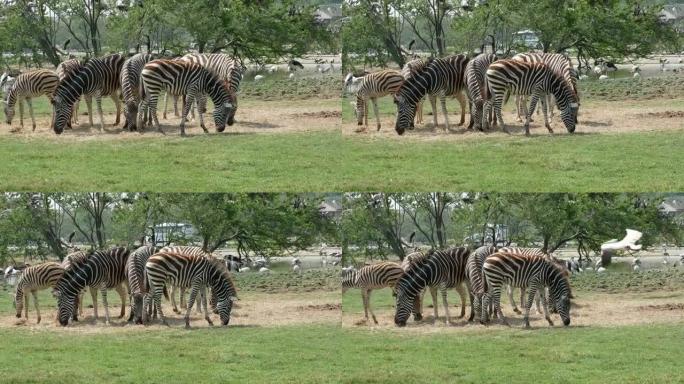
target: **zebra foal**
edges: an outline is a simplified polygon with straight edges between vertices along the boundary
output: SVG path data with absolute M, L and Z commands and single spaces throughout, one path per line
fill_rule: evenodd
M 395 94 L 402 85 L 404 78 L 400 72 L 393 70 L 380 70 L 363 76 L 356 92 L 356 97 L 355 112 L 357 119 L 357 125 L 360 126 L 364 125 L 364 128 L 357 130 L 357 132 L 364 132 L 368 127 L 368 110 L 367 105 L 370 98 L 376 119 L 376 125 L 378 132 L 381 127 L 380 118 L 377 105 L 377 98 Z M 347 75 L 348 80 L 351 74 Z
M 41 316 L 39 308 L 37 292 L 44 289 L 53 288 L 62 277 L 64 273 L 64 269 L 59 263 L 51 262 L 47 262 L 38 265 L 30 266 L 25 268 L 17 283 L 14 300 L 16 308 L 16 317 L 21 318 L 22 308 L 24 311 L 24 316 L 28 321 L 29 293 L 33 296 L 37 317 L 37 323 L 41 323 Z
M 375 324 L 379 324 L 370 305 L 370 298 L 372 290 L 388 287 L 394 289 L 394 287 L 404 271 L 399 264 L 392 262 L 382 262 L 365 266 L 357 270 L 350 270 L 343 276 L 342 283 L 342 291 L 343 295 L 349 288 L 357 288 L 361 289 L 366 322 L 369 320 L 368 313 L 370 313 Z
M 2 100 L 7 124 L 11 124 L 15 113 L 15 105 L 19 103 L 20 121 L 20 126 L 23 130 L 24 122 L 24 113 L 22 100 L 25 101 L 28 106 L 32 124 L 32 131 L 35 131 L 36 125 L 32 104 L 32 98 L 44 95 L 51 101 L 54 93 L 59 83 L 59 78 L 53 71 L 41 69 L 20 74 L 16 79 L 14 83 L 8 90 L 6 100 Z

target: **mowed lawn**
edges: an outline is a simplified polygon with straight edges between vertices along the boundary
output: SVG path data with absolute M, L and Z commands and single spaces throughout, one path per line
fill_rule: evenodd
M 397 382 L 464 383 L 500 382 L 515 383 L 608 383 L 676 383 L 684 381 L 681 360 L 684 350 L 684 324 L 664 326 L 633 326 L 613 328 L 561 328 L 526 331 L 517 329 L 455 335 L 425 334 L 391 331 L 348 330 L 333 326 L 295 326 L 268 328 L 220 328 L 191 330 L 171 329 L 151 332 L 144 329 L 116 333 L 105 330 L 95 334 L 69 332 L 59 329 L 31 332 L 20 329 L 2 328 L 0 333 L 3 343 L 0 349 L 2 383 L 47 382 L 117 382 L 174 383 L 179 382 L 284 383 L 393 383 Z

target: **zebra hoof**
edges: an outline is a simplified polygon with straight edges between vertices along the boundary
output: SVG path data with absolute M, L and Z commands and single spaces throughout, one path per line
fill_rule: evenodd
M 519 314 L 523 313 L 517 308 L 514 308 L 513 311 L 518 314 Z

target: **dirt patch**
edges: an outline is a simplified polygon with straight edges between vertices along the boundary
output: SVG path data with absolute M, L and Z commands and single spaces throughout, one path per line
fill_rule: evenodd
M 334 311 L 341 310 L 341 304 L 337 303 L 336 304 L 332 304 L 312 305 L 308 305 L 301 307 L 297 309 L 303 310 L 307 310 L 322 311 L 320 310 Z
M 683 118 L 684 116 L 684 111 L 663 111 L 661 112 L 657 112 L 641 113 L 636 115 L 637 117 L 644 118 L 642 117 L 651 118 Z
M 646 311 L 665 311 L 680 310 L 684 310 L 684 303 L 666 303 L 668 304 L 642 306 L 638 307 L 639 310 Z
M 293 117 L 298 118 L 304 117 L 315 118 L 341 118 L 341 111 L 337 110 L 339 111 L 326 111 L 310 112 L 306 112 L 299 114 L 294 114 Z

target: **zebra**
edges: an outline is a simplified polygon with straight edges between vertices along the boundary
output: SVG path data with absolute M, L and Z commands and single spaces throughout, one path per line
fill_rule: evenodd
M 405 79 L 399 71 L 385 69 L 363 76 L 360 84 L 356 93 L 356 99 L 355 110 L 358 126 L 364 125 L 365 127 L 356 132 L 364 132 L 368 127 L 368 114 L 367 103 L 370 98 L 373 107 L 377 125 L 378 132 L 381 127 L 380 118 L 377 105 L 377 98 L 396 93 Z
M 67 77 L 73 76 L 79 72 L 83 68 L 83 64 L 77 59 L 73 58 L 62 62 L 56 67 L 55 71 L 61 83 Z M 80 98 L 74 105 L 72 109 L 72 119 L 67 124 L 67 128 L 71 128 L 71 124 L 78 124 L 78 111 L 80 102 Z M 85 96 L 87 104 L 91 104 L 91 97 L 87 95 Z
M 464 247 L 432 251 L 424 262 L 405 272 L 396 284 L 396 303 L 395 324 L 401 327 L 405 326 L 408 318 L 415 306 L 415 301 L 421 290 L 427 286 L 438 286 L 441 292 L 446 315 L 445 319 L 446 325 L 450 324 L 448 306 L 446 295 L 447 288 L 457 287 L 466 282 L 466 262 L 471 250 Z M 435 299 L 434 306 L 435 324 L 438 318 L 438 305 Z M 464 309 L 461 314 L 465 314 Z
M 370 305 L 370 298 L 372 290 L 390 287 L 394 292 L 394 286 L 404 272 L 400 265 L 394 262 L 381 262 L 379 263 L 365 266 L 357 270 L 350 270 L 343 276 L 342 283 L 342 291 L 343 295 L 349 288 L 360 288 L 361 290 L 364 309 L 366 322 L 369 321 L 368 313 L 369 311 L 375 324 L 379 324 Z
M 577 85 L 578 78 L 577 73 L 574 69 L 572 63 L 566 55 L 555 53 L 522 53 L 516 55 L 511 59 L 526 62 L 540 62 L 545 64 L 552 70 L 562 77 L 565 81 L 572 89 L 576 96 L 579 104 L 579 93 Z M 527 112 L 526 100 L 517 95 L 516 99 L 518 118 L 522 122 L 521 114 L 521 110 L 526 116 Z M 551 119 L 554 113 L 553 103 L 550 95 L 546 95 L 549 109 Z
M 149 258 L 146 264 L 147 276 L 150 288 L 153 294 L 155 306 L 164 324 L 168 326 L 161 307 L 161 296 L 164 284 L 168 281 L 175 285 L 182 286 L 191 286 L 192 290 L 189 299 L 185 316 L 185 327 L 190 328 L 189 319 L 190 311 L 194 304 L 195 298 L 202 287 L 209 286 L 216 301 L 216 308 L 219 314 L 222 325 L 228 325 L 233 302 L 237 299 L 237 292 L 227 269 L 220 259 L 188 254 L 181 253 L 159 252 Z M 206 303 L 204 303 L 205 318 L 209 325 L 213 325 L 208 312 Z
M 31 98 L 43 95 L 47 96 L 48 100 L 51 100 L 56 89 L 59 83 L 59 78 L 53 71 L 42 69 L 32 71 L 20 74 L 12 86 L 8 89 L 6 100 L 2 100 L 7 124 L 11 124 L 15 111 L 15 104 L 19 103 L 20 119 L 20 126 L 23 130 L 24 122 L 24 113 L 22 101 L 25 100 L 28 106 L 30 115 L 32 122 L 32 131 L 35 131 L 36 125 Z
M 486 295 L 487 288 L 482 269 L 485 259 L 497 251 L 496 247 L 490 246 L 483 246 L 476 249 L 469 256 L 466 262 L 466 276 L 469 282 L 470 286 L 472 312 L 474 315 L 468 320 L 473 322 L 474 316 L 478 316 L 480 323 L 484 324 L 486 321 L 486 307 L 483 307 L 484 296 Z
M 407 80 L 411 77 L 420 72 L 424 69 L 428 62 L 429 61 L 417 58 L 407 62 L 402 68 L 401 73 L 405 80 Z M 422 99 L 417 103 L 416 110 L 416 117 L 415 122 L 419 124 L 423 123 L 423 101 Z
M 126 263 L 131 251 L 124 247 L 118 247 L 107 250 L 93 250 L 83 264 L 73 264 L 71 268 L 66 269 L 62 279 L 58 282 L 53 292 L 58 300 L 58 315 L 59 323 L 63 326 L 67 325 L 70 317 L 77 321 L 76 312 L 77 296 L 87 286 L 96 289 L 100 289 L 105 310 L 105 323 L 109 324 L 110 319 L 107 298 L 107 290 L 119 286 L 126 278 Z M 122 298 L 122 307 L 125 307 L 125 294 Z M 96 298 L 92 304 L 96 305 Z
M 213 72 L 225 83 L 233 94 L 237 95 L 244 71 L 244 69 L 238 61 L 229 55 L 220 53 L 213 53 L 211 54 L 187 54 L 180 59 L 182 60 L 198 64 L 207 69 Z M 233 104 L 234 108 L 230 110 L 227 121 L 228 126 L 234 125 L 234 116 L 238 107 L 238 101 L 236 95 Z M 200 94 L 197 99 L 198 112 L 206 113 L 206 95 Z
M 554 264 L 546 258 L 538 255 L 530 256 L 525 256 L 513 253 L 500 251 L 486 258 L 483 267 L 483 272 L 487 282 L 487 291 L 486 300 L 491 300 L 495 310 L 504 324 L 509 325 L 502 313 L 500 302 L 501 288 L 507 283 L 517 287 L 525 287 L 529 288 L 528 298 L 525 304 L 524 327 L 529 329 L 529 311 L 537 291 L 538 291 L 542 299 L 545 318 L 552 327 L 553 323 L 547 311 L 545 287 L 549 287 L 549 294 L 565 326 L 570 325 L 570 302 L 571 292 L 568 280 Z
M 462 125 L 465 120 L 465 98 L 462 92 L 466 87 L 465 82 L 465 68 L 469 59 L 463 55 L 453 55 L 442 58 L 438 58 L 430 60 L 424 70 L 407 79 L 394 97 L 397 108 L 397 116 L 395 129 L 400 136 L 408 129 L 414 128 L 414 118 L 418 102 L 427 94 L 429 94 L 433 112 L 433 119 L 435 128 L 437 127 L 436 96 L 439 96 L 445 120 L 445 130 L 449 130 L 448 118 L 446 108 L 446 96 L 456 96 L 461 106 L 461 122 L 457 125 Z
M 145 285 L 145 265 L 150 256 L 156 253 L 156 247 L 146 245 L 138 248 L 130 254 L 126 263 L 126 274 L 129 290 L 130 314 L 127 322 L 135 321 L 136 324 L 143 324 L 143 313 L 149 304 L 149 300 L 147 288 Z
M 61 265 L 65 271 L 68 271 L 76 266 L 82 266 L 93 253 L 86 252 L 70 246 L 71 252 L 63 259 Z M 123 317 L 125 314 L 125 288 L 123 283 L 114 288 L 121 300 L 121 309 L 119 317 Z M 93 287 L 89 287 L 89 293 L 90 291 L 94 312 L 94 318 L 98 320 L 98 304 L 97 299 L 98 293 L 97 289 Z M 83 291 L 79 292 L 77 305 L 78 311 L 78 315 L 83 315 L 83 303 L 84 289 Z M 77 320 L 76 312 L 74 314 L 73 320 Z
M 155 60 L 146 64 L 142 71 L 140 91 L 142 101 L 139 108 L 137 125 L 139 130 L 143 130 L 142 111 L 149 107 L 155 125 L 158 131 L 163 133 L 159 124 L 156 110 L 159 96 L 163 88 L 172 94 L 186 94 L 186 102 L 183 109 L 180 127 L 181 131 L 181 136 L 185 136 L 185 123 L 190 107 L 199 93 L 208 93 L 215 105 L 214 118 L 217 132 L 223 132 L 228 118 L 234 114 L 235 95 L 215 74 L 199 65 L 183 61 L 163 60 Z M 200 124 L 205 133 L 208 132 L 204 124 L 202 110 L 198 108 Z
M 131 131 L 136 128 L 136 123 L 138 108 L 140 101 L 139 89 L 140 85 L 140 75 L 145 64 L 153 60 L 155 55 L 139 53 L 125 60 L 121 72 L 121 87 L 124 104 L 124 110 L 125 122 L 123 128 Z M 146 117 L 145 122 L 149 123 Z M 147 111 L 145 111 L 145 116 L 147 116 Z
M 523 95 L 532 95 L 530 106 L 525 123 L 525 134 L 529 136 L 529 123 L 533 112 L 540 97 L 549 92 L 553 95 L 561 111 L 561 118 L 568 132 L 573 133 L 575 129 L 575 120 L 579 105 L 575 94 L 562 77 L 557 74 L 546 65 L 542 63 L 529 63 L 513 60 L 498 60 L 490 65 L 486 73 L 487 93 L 482 122 L 483 126 L 487 128 L 487 123 L 484 118 L 493 106 L 496 117 L 504 132 L 509 133 L 503 121 L 501 109 L 508 89 L 513 93 Z M 546 106 L 546 97 L 541 99 L 546 128 L 552 133 L 553 131 L 548 121 Z
M 199 256 L 213 258 L 212 254 L 199 247 L 193 246 L 165 246 L 158 251 L 160 252 L 179 253 L 191 256 Z M 174 313 L 181 313 L 177 306 L 175 299 L 176 295 L 176 290 L 180 288 L 180 307 L 185 308 L 185 292 L 187 288 L 190 288 L 190 285 L 183 286 L 173 285 L 171 290 L 170 297 Z M 201 303 L 205 302 L 206 298 L 204 289 L 200 289 L 201 301 L 198 301 L 197 311 L 201 313 Z
M 489 65 L 498 59 L 496 55 L 483 53 L 470 60 L 466 66 L 465 74 L 467 87 L 466 90 L 470 106 L 470 119 L 468 129 L 473 129 L 482 130 L 482 116 L 484 100 L 485 84 L 485 78 L 487 69 Z
M 57 88 L 53 100 L 54 111 L 53 124 L 53 130 L 60 135 L 70 121 L 74 106 L 78 101 L 81 95 L 85 95 L 88 109 L 89 120 L 92 127 L 92 106 L 88 96 L 95 96 L 100 122 L 100 133 L 104 128 L 104 122 L 102 108 L 102 96 L 111 96 L 116 106 L 117 114 L 115 125 L 119 125 L 121 108 L 118 93 L 120 86 L 120 76 L 125 58 L 117 53 L 105 57 L 91 59 L 76 73 L 63 79 Z
M 64 269 L 59 263 L 53 262 L 48 262 L 36 265 L 25 268 L 16 285 L 14 302 L 16 307 L 16 317 L 21 318 L 22 309 L 24 309 L 24 316 L 28 321 L 29 292 L 33 295 L 34 303 L 37 315 L 37 323 L 41 322 L 41 316 L 38 303 L 37 291 L 49 288 L 53 288 L 61 278 L 64 273 Z

